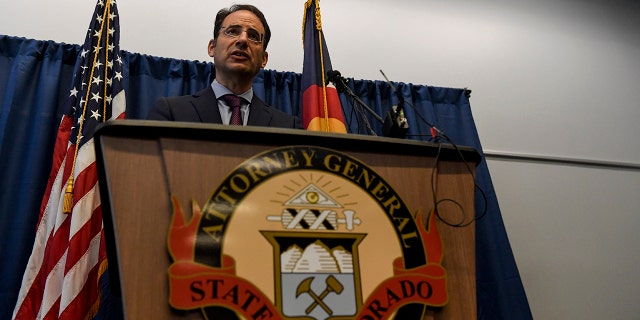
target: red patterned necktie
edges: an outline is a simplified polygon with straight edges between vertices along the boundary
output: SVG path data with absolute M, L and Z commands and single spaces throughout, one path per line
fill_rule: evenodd
M 232 125 L 243 125 L 243 122 L 240 109 L 241 103 L 241 98 L 236 95 L 232 94 L 227 94 L 221 97 L 231 109 L 232 112 L 229 124 Z

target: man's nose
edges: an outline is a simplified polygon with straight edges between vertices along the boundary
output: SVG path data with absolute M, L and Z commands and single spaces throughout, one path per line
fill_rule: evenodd
M 237 38 L 236 45 L 240 46 L 244 46 L 243 47 L 248 45 L 248 38 L 246 30 L 240 33 L 240 34 Z
M 248 42 L 248 34 L 246 30 L 244 30 L 238 35 L 238 39 L 241 39 L 246 42 L 247 40 Z

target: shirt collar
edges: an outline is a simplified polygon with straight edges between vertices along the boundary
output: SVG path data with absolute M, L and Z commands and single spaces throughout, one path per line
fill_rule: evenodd
M 216 80 L 214 78 L 214 80 L 211 85 L 212 88 L 216 97 L 219 98 L 227 94 L 235 94 L 221 84 Z M 251 102 L 253 97 L 253 88 L 250 88 L 250 89 L 243 93 L 238 95 L 240 97 L 245 101 Z

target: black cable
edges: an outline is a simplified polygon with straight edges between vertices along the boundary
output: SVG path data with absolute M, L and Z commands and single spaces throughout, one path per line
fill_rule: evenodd
M 432 187 L 432 194 L 434 205 L 434 210 L 439 220 L 448 225 L 454 227 L 465 227 L 469 225 L 474 221 L 478 221 L 485 217 L 488 212 L 488 200 L 485 193 L 475 181 L 477 177 L 468 162 L 464 157 L 458 146 L 446 135 L 442 134 L 442 138 L 450 143 L 457 152 L 474 181 L 474 190 L 477 189 L 480 193 L 484 206 L 480 215 L 475 216 L 468 222 L 464 223 L 466 214 L 461 204 L 453 199 L 447 198 L 438 200 L 436 193 L 436 184 L 435 173 L 438 163 L 442 144 L 438 142 L 438 151 L 436 155 L 434 166 L 431 179 Z M 455 224 L 445 220 L 439 213 L 438 206 L 444 202 L 449 202 L 454 204 L 459 207 L 462 213 L 463 219 L 460 223 Z
M 465 217 L 466 215 L 465 211 L 461 204 L 453 199 L 447 198 L 438 200 L 437 195 L 437 184 L 436 177 L 437 165 L 438 165 L 442 147 L 442 143 L 438 143 L 438 149 L 434 161 L 434 166 L 431 175 L 432 198 L 434 205 L 434 212 L 439 220 L 448 225 L 452 227 L 464 227 L 469 225 L 474 220 L 473 217 L 469 223 L 465 223 L 466 219 Z M 456 205 L 460 209 L 462 216 L 461 222 L 456 223 L 452 223 L 447 220 L 440 214 L 439 205 L 444 202 L 450 202 Z
M 432 194 L 434 205 L 434 211 L 438 219 L 449 226 L 456 227 L 465 227 L 476 221 L 478 221 L 485 217 L 488 212 L 488 200 L 485 193 L 476 182 L 476 176 L 470 165 L 463 155 L 459 147 L 443 132 L 437 129 L 437 135 L 433 138 L 438 144 L 438 150 L 435 159 L 434 168 L 432 171 L 431 179 L 432 189 Z M 464 209 L 460 203 L 453 199 L 447 198 L 438 200 L 436 192 L 436 172 L 442 145 L 440 138 L 452 145 L 457 152 L 460 158 L 471 175 L 474 182 L 474 189 L 479 191 L 484 204 L 484 207 L 480 215 L 474 215 L 469 221 L 465 223 L 465 218 L 466 214 Z M 452 223 L 444 219 L 440 214 L 438 207 L 440 204 L 446 202 L 452 203 L 459 208 L 462 214 L 462 220 L 458 223 Z
M 354 132 L 349 132 L 349 131 L 352 126 L 353 120 L 355 116 L 356 126 L 356 128 L 359 128 L 359 121 L 357 117 L 357 115 L 355 115 L 355 111 L 353 107 L 352 106 L 350 114 L 347 120 L 346 115 L 345 113 L 345 121 L 347 121 L 347 128 L 348 128 L 347 132 L 352 133 Z M 341 109 L 344 110 L 344 107 Z M 342 101 L 341 104 L 342 106 Z
M 365 124 L 365 128 L 369 130 L 369 134 L 373 136 L 377 136 L 376 132 L 374 131 L 369 122 L 364 112 L 363 108 L 354 98 L 350 96 L 352 106 L 352 110 L 355 109 L 357 114 L 360 116 Z M 359 126 L 360 122 L 358 119 L 358 124 Z
M 483 218 L 487 214 L 488 210 L 488 200 L 485 193 L 475 181 L 476 181 L 476 176 L 474 172 L 471 168 L 469 164 L 464 157 L 461 151 L 456 144 L 447 137 L 447 138 L 451 145 L 455 148 L 466 167 L 470 174 L 472 175 L 474 183 L 474 189 L 477 189 L 481 194 L 484 204 L 484 208 L 482 212 L 479 216 L 474 218 L 477 221 Z

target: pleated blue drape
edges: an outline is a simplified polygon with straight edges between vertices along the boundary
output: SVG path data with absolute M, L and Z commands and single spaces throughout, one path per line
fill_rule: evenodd
M 32 248 L 41 200 L 48 178 L 56 133 L 69 93 L 75 63 L 81 46 L 0 35 L 0 258 L 0 319 L 10 318 L 18 293 L 23 272 Z M 487 166 L 484 160 L 477 168 L 476 182 L 487 197 L 487 213 L 476 225 L 477 284 L 478 319 L 532 319 L 531 312 L 506 233 Z M 209 85 L 215 74 L 212 63 L 155 57 L 123 51 L 128 119 L 144 119 L 155 99 L 162 96 L 172 96 L 192 93 Z M 463 89 L 445 88 L 401 83 L 395 83 L 405 99 L 415 106 L 415 110 L 405 104 L 405 108 L 410 127 L 407 138 L 419 140 L 429 139 L 429 128 L 417 114 L 446 133 L 456 144 L 474 147 L 481 152 L 481 144 L 472 115 L 467 91 Z M 254 93 L 269 104 L 291 114 L 300 116 L 300 73 L 262 70 L 254 82 Z M 398 101 L 387 82 L 350 79 L 348 84 L 355 94 L 379 115 L 385 115 Z M 371 134 L 349 97 L 341 96 L 348 131 L 353 134 Z M 377 135 L 382 135 L 382 126 L 376 119 L 365 111 L 367 120 Z M 484 210 L 485 204 L 480 196 L 476 196 L 476 210 Z

